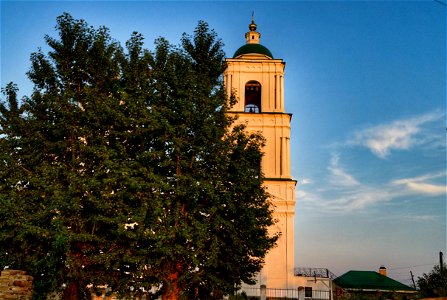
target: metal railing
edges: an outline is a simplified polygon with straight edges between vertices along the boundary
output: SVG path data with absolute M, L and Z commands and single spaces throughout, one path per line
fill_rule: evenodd
M 314 277 L 335 279 L 337 276 L 325 268 L 314 268 L 296 267 L 294 270 L 294 276 Z
M 304 290 L 300 291 L 297 289 L 284 289 L 270 288 L 266 288 L 266 299 L 271 300 L 289 299 L 296 300 L 326 300 L 330 299 L 330 291 L 322 290 L 312 290 L 312 295 L 306 295 Z M 241 295 L 245 294 L 248 299 L 260 299 L 261 292 L 261 288 L 244 288 L 243 292 L 238 290 L 237 295 Z

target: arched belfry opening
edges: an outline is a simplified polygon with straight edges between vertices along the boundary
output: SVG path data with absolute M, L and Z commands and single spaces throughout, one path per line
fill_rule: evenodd
M 256 113 L 260 113 L 261 111 L 261 85 L 259 82 L 255 81 L 248 81 L 245 86 L 245 112 Z

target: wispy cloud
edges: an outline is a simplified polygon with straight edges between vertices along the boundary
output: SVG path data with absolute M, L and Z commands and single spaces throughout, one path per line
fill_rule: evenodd
M 329 167 L 328 167 L 330 179 L 329 180 L 330 184 L 327 188 L 338 192 L 334 194 L 334 198 L 324 203 L 333 210 L 349 211 L 362 209 L 380 202 L 387 202 L 393 197 L 387 189 L 380 188 L 380 189 L 373 186 L 362 183 L 344 168 L 340 164 L 340 154 L 332 154 Z
M 435 196 L 447 194 L 447 188 L 445 184 L 438 184 L 431 182 L 427 181 L 439 178 L 445 178 L 446 173 L 442 172 L 438 172 L 440 173 L 428 174 L 413 178 L 406 178 L 392 181 L 394 185 L 402 185 L 406 187 L 410 191 L 415 193 Z
M 331 210 L 335 211 L 339 211 L 350 212 L 356 210 L 360 210 L 377 204 L 387 202 L 393 198 L 389 191 L 381 189 L 372 188 L 372 187 L 365 186 L 361 189 L 357 189 L 339 196 L 337 199 L 329 201 L 328 204 Z
M 402 213 L 397 212 L 396 213 L 390 214 L 383 214 L 379 216 L 374 219 L 375 222 L 388 222 L 388 221 L 397 219 L 404 220 L 408 222 L 416 222 L 420 223 L 435 222 L 439 220 L 439 215 L 428 214 L 406 213 L 400 214 Z
M 296 198 L 302 200 L 306 200 L 304 201 L 308 200 L 308 193 L 301 189 L 298 189 L 296 192 Z
M 419 116 L 395 121 L 387 124 L 382 124 L 364 129 L 355 133 L 353 138 L 348 141 L 348 145 L 359 145 L 367 148 L 380 158 L 385 158 L 394 150 L 407 150 L 416 145 L 429 142 L 432 139 L 427 139 L 427 135 L 424 132 L 424 126 L 429 123 L 441 120 L 446 115 L 442 112 L 437 110 Z
M 337 191 L 337 194 L 330 191 L 331 186 L 322 191 L 308 191 L 298 190 L 296 195 L 299 203 L 303 203 L 305 207 L 315 209 L 336 212 L 350 213 L 350 212 L 362 210 L 380 203 L 385 203 L 390 201 L 395 197 L 388 190 L 366 186 L 362 186 L 355 189 L 347 189 L 342 192 Z
M 439 217 L 438 216 L 430 215 L 416 215 L 412 216 L 408 216 L 408 219 L 413 221 L 426 222 L 430 222 L 437 221 Z
M 436 110 L 410 118 L 396 120 L 389 123 L 372 126 L 363 130 L 354 132 L 349 139 L 332 145 L 332 151 L 325 176 L 317 179 L 304 179 L 298 188 L 297 199 L 309 208 L 315 208 L 337 212 L 347 212 L 360 211 L 374 206 L 381 205 L 400 199 L 405 199 L 422 195 L 426 197 L 438 197 L 446 194 L 445 171 L 435 171 L 425 168 L 422 161 L 414 161 L 415 168 L 406 168 L 414 171 L 427 172 L 423 175 L 402 177 L 397 179 L 390 177 L 386 173 L 380 174 L 377 179 L 377 171 L 373 174 L 362 168 L 363 164 L 358 165 L 353 160 L 344 160 L 345 150 L 351 151 L 359 146 L 367 148 L 379 158 L 388 158 L 393 151 L 402 150 L 412 150 L 418 146 L 424 145 L 424 151 L 429 148 L 431 155 L 440 154 L 439 149 L 432 151 L 432 146 L 445 148 L 445 129 L 433 123 L 441 121 L 446 113 Z M 393 164 L 395 160 L 389 159 L 388 163 Z M 371 159 L 371 157 L 365 157 L 362 159 Z M 402 165 L 396 165 L 397 169 Z M 305 185 L 312 182 L 310 186 Z
M 298 201 L 304 202 L 308 205 L 335 212 L 350 212 L 362 210 L 376 205 L 390 202 L 398 198 L 421 194 L 434 197 L 446 194 L 446 186 L 434 181 L 445 179 L 446 173 L 442 172 L 432 173 L 421 176 L 410 178 L 404 178 L 396 180 L 391 180 L 387 183 L 377 185 L 370 183 L 361 182 L 346 170 L 340 166 L 340 158 L 339 154 L 333 154 L 329 166 L 329 185 L 320 184 L 325 187 L 317 190 L 309 191 L 298 190 L 297 195 Z
M 306 185 L 311 184 L 314 182 L 309 178 L 302 178 L 302 179 L 298 181 L 300 185 Z
M 339 165 L 339 155 L 337 154 L 333 154 L 331 158 L 330 164 L 328 168 L 330 172 L 330 181 L 333 186 L 342 187 L 348 187 L 357 186 L 360 184 L 359 183 L 354 177 L 341 167 Z

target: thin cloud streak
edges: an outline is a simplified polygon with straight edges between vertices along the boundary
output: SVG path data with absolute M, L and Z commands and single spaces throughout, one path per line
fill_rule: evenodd
M 437 222 L 441 218 L 437 215 L 424 214 L 408 213 L 401 214 L 397 212 L 393 214 L 383 214 L 374 218 L 374 222 L 387 222 L 391 220 L 395 220 L 397 219 L 404 220 L 407 222 L 428 223 Z
M 383 159 L 388 157 L 393 150 L 408 150 L 417 145 L 432 142 L 433 137 L 429 138 L 424 134 L 424 126 L 425 124 L 438 121 L 444 118 L 445 114 L 437 110 L 416 117 L 399 120 L 386 124 L 382 124 L 375 126 L 356 132 L 353 137 L 346 143 L 349 145 L 361 146 L 367 148 L 378 157 Z
M 378 186 L 363 183 L 358 180 L 339 165 L 340 158 L 339 154 L 333 154 L 330 163 L 329 170 L 330 184 L 325 188 L 311 192 L 298 190 L 297 197 L 298 201 L 309 207 L 316 207 L 328 211 L 348 213 L 365 209 L 381 203 L 387 203 L 399 198 L 422 194 L 428 197 L 434 197 L 446 194 L 446 186 L 441 184 L 433 183 L 434 180 L 445 178 L 446 172 L 441 172 L 431 173 L 416 177 L 410 178 L 404 178 L 396 180 L 390 180 L 389 183 Z M 332 196 L 329 200 L 328 194 Z
M 360 184 L 359 183 L 353 176 L 346 172 L 343 168 L 339 166 L 339 155 L 337 154 L 333 154 L 331 158 L 330 165 L 328 169 L 330 172 L 330 182 L 333 186 L 338 187 L 350 187 L 357 186 Z
M 413 191 L 424 194 L 437 195 L 441 195 L 446 194 L 446 187 L 444 186 L 430 184 L 424 183 L 412 182 L 406 183 L 408 188 Z
M 328 186 L 327 188 L 318 190 L 314 192 L 299 190 L 297 194 L 298 202 L 303 204 L 308 207 L 317 207 L 326 211 L 339 212 L 345 212 L 347 213 L 366 209 L 382 203 L 387 203 L 399 198 L 412 196 L 422 194 L 428 197 L 434 197 L 446 194 L 446 186 L 423 182 L 415 182 L 409 181 L 404 183 L 406 188 L 402 188 L 403 180 L 401 184 L 393 181 L 388 184 L 380 186 L 369 185 L 364 183 L 359 182 L 357 186 L 346 186 L 342 189 L 339 187 Z
M 383 187 L 375 187 L 362 183 L 351 174 L 339 165 L 340 159 L 339 154 L 332 154 L 330 165 L 328 168 L 330 172 L 330 185 L 328 189 L 337 191 L 338 196 L 334 196 L 334 199 L 324 201 L 324 205 L 331 210 L 336 211 L 346 211 L 348 212 L 362 209 L 383 202 L 387 202 L 394 198 L 395 191 L 391 191 Z
M 311 184 L 314 182 L 310 179 L 308 178 L 304 178 L 300 180 L 298 180 L 299 185 L 300 184 L 301 185 L 306 185 Z
M 340 165 L 340 158 L 339 154 L 332 154 L 329 167 L 328 166 L 330 183 L 326 188 L 322 188 L 313 192 L 299 190 L 297 194 L 297 198 L 299 202 L 304 202 L 306 206 L 316 206 L 322 209 L 337 212 L 351 212 L 355 210 L 359 210 L 372 205 L 382 202 L 389 202 L 393 197 L 393 193 L 386 189 L 373 187 L 362 183 Z M 328 199 L 327 193 L 334 198 Z M 319 185 L 324 187 L 324 184 Z
M 438 172 L 440 173 L 428 174 L 423 176 L 412 178 L 406 178 L 393 181 L 393 184 L 398 185 L 404 185 L 408 190 L 417 194 L 422 194 L 430 196 L 438 196 L 442 195 L 447 194 L 447 189 L 445 184 L 438 184 L 427 182 L 427 180 L 441 178 L 445 177 L 445 172 Z
M 438 109 L 415 117 L 397 120 L 389 123 L 376 125 L 354 133 L 352 138 L 340 143 L 332 144 L 332 151 L 327 171 L 327 179 L 316 180 L 309 178 L 303 179 L 301 185 L 296 194 L 298 202 L 309 208 L 316 207 L 325 211 L 342 212 L 360 211 L 379 204 L 390 202 L 403 197 L 419 196 L 430 197 L 436 197 L 446 195 L 446 171 L 430 172 L 420 176 L 403 178 L 390 178 L 384 183 L 377 184 L 359 181 L 349 170 L 350 165 L 345 166 L 341 163 L 343 155 L 345 149 L 359 146 L 367 148 L 378 157 L 382 159 L 387 158 L 393 150 L 410 150 L 419 145 L 423 145 L 425 151 L 433 151 L 432 146 L 438 147 L 443 143 L 442 149 L 445 149 L 445 133 L 440 134 L 438 128 L 433 129 L 433 122 L 437 122 L 444 118 L 445 114 Z M 312 183 L 312 187 L 307 188 L 307 183 Z

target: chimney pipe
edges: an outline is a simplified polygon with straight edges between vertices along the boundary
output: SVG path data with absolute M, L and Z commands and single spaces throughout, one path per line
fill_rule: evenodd
M 382 276 L 387 276 L 387 269 L 382 265 L 379 269 L 379 274 L 384 275 Z

